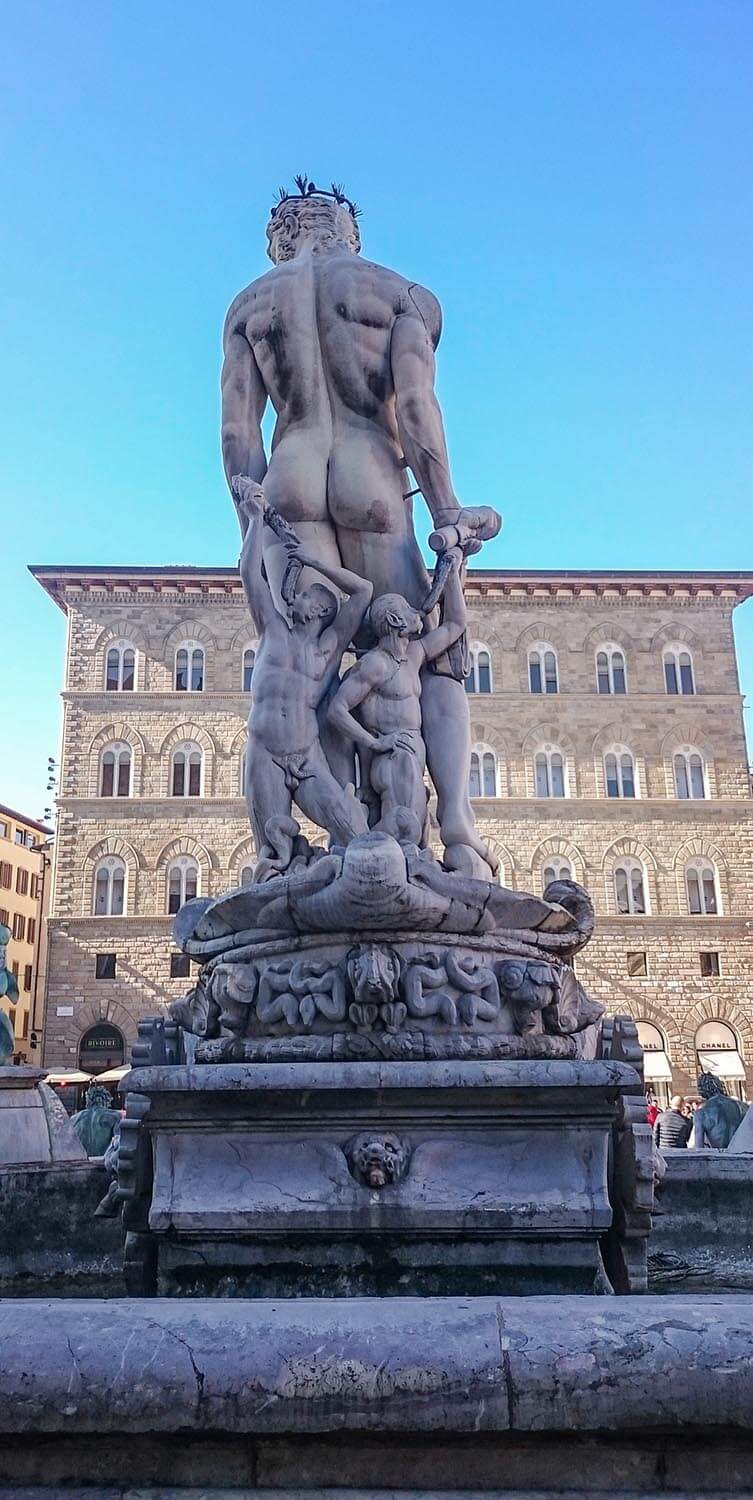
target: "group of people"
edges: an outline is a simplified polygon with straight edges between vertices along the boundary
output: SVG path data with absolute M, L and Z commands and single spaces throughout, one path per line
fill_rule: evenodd
M 702 1073 L 698 1079 L 698 1093 L 688 1098 L 678 1094 L 672 1096 L 669 1107 L 661 1110 L 653 1090 L 647 1088 L 647 1120 L 653 1131 L 655 1145 L 659 1150 L 709 1146 L 725 1150 L 748 1109 L 748 1105 L 728 1096 L 723 1082 L 712 1074 Z

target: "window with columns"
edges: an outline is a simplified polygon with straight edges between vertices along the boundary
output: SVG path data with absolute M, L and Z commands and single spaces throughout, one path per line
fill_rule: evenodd
M 544 890 L 553 882 L 565 879 L 570 880 L 574 878 L 572 866 L 569 860 L 562 856 L 549 856 L 542 870 L 542 881 Z
M 635 858 L 625 858 L 617 865 L 614 872 L 615 897 L 618 913 L 625 915 L 645 915 L 648 909 L 646 873 L 641 862 Z
M 492 690 L 492 680 L 491 657 L 488 647 L 477 642 L 470 649 L 470 662 L 469 671 L 465 681 L 466 692 L 470 694 L 490 694 Z
M 543 798 L 563 798 L 568 795 L 567 778 L 565 758 L 561 750 L 555 746 L 544 746 L 536 752 L 534 759 L 534 772 L 535 796 Z
M 98 862 L 94 874 L 93 899 L 93 915 L 98 916 L 116 916 L 123 915 L 125 906 L 127 871 L 124 861 L 116 856 L 108 856 Z
M 180 644 L 176 651 L 175 658 L 175 691 L 204 691 L 204 649 L 199 643 L 192 641 L 187 641 Z
M 491 747 L 484 745 L 477 745 L 472 748 L 470 758 L 469 785 L 469 794 L 471 798 L 479 798 L 484 797 L 493 798 L 498 795 L 497 764 L 496 754 Z
M 666 692 L 670 695 L 694 695 L 696 689 L 692 656 L 685 646 L 671 646 L 666 648 L 663 655 L 665 684 Z
M 618 646 L 606 645 L 597 650 L 596 657 L 597 687 L 599 695 L 624 695 L 626 691 L 626 673 L 624 652 Z
M 689 915 L 718 915 L 721 911 L 716 868 L 711 861 L 704 859 L 696 859 L 687 864 L 685 870 L 686 891 Z
M 100 764 L 100 778 L 99 795 L 103 797 L 129 797 L 131 792 L 131 747 L 126 743 L 114 742 L 103 749 Z
M 674 781 L 676 797 L 681 800 L 706 799 L 706 782 L 704 762 L 702 755 L 691 747 L 683 747 L 675 753 L 673 759 Z
M 606 794 L 610 798 L 635 798 L 637 794 L 636 789 L 637 783 L 635 761 L 631 751 L 625 747 L 617 747 L 611 749 L 604 755 L 604 767 Z
M 557 694 L 559 690 L 558 669 L 557 657 L 553 647 L 545 643 L 539 643 L 530 649 L 528 657 L 529 685 L 531 694 Z
M 202 751 L 198 745 L 188 742 L 176 747 L 173 752 L 171 764 L 171 795 L 175 797 L 200 796 L 202 791 Z
M 200 884 L 200 873 L 197 861 L 189 856 L 179 856 L 171 861 L 167 874 L 167 906 L 168 914 L 176 914 L 185 902 L 195 898 L 199 892 Z
M 106 666 L 105 685 L 106 691 L 133 691 L 135 687 L 135 663 L 136 657 L 135 648 L 127 641 L 113 643 L 108 649 L 106 655 Z

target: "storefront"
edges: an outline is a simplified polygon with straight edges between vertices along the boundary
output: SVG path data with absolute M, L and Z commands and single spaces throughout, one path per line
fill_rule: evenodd
M 644 1052 L 644 1079 L 646 1086 L 651 1088 L 661 1108 L 666 1108 L 669 1104 L 672 1091 L 672 1070 L 664 1036 L 660 1029 L 653 1023 L 637 1021 L 638 1037 Z
M 742 1101 L 745 1097 L 745 1070 L 736 1033 L 728 1023 L 720 1021 L 710 1021 L 702 1024 L 696 1032 L 695 1041 L 698 1071 L 713 1074 L 724 1083 L 727 1094 Z
M 90 1028 L 81 1037 L 78 1060 L 80 1068 L 89 1074 L 95 1076 L 105 1071 L 123 1066 L 125 1061 L 125 1040 L 120 1030 L 112 1024 L 103 1022 Z

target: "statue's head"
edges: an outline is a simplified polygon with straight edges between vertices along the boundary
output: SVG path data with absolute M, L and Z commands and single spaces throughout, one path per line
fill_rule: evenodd
M 113 1108 L 113 1102 L 112 1097 L 106 1086 L 94 1082 L 87 1089 L 85 1095 L 85 1103 L 87 1108 Z
M 341 247 L 355 253 L 360 252 L 361 244 L 357 221 L 358 209 L 338 185 L 333 184 L 331 191 L 319 189 L 305 176 L 295 178 L 299 193 L 287 194 L 284 189 L 280 189 L 279 201 L 273 206 L 267 226 L 268 256 L 276 264 L 293 259 L 303 244 L 312 244 L 318 249 Z
M 0 923 L 0 971 L 6 968 L 7 948 L 11 938 L 11 930 L 7 925 Z
M 372 602 L 368 614 L 368 619 L 371 629 L 378 640 L 391 635 L 413 638 L 420 636 L 423 626 L 423 616 L 399 593 L 387 593 L 379 596 Z
M 726 1088 L 722 1080 L 710 1072 L 702 1072 L 698 1075 L 697 1082 L 698 1091 L 701 1097 L 707 1100 L 718 1096 L 726 1096 Z
M 338 607 L 336 598 L 333 592 L 322 584 L 315 583 L 296 595 L 290 607 L 291 618 L 295 624 L 306 624 L 319 620 L 323 629 L 333 622 L 337 615 Z

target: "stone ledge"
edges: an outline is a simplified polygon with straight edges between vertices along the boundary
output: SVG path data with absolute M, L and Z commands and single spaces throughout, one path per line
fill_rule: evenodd
M 753 1428 L 753 1298 L 695 1297 L 383 1299 L 267 1301 L 79 1300 L 5 1301 L 0 1329 L 0 1432 L 9 1435 L 143 1433 L 328 1434 L 607 1433 L 723 1429 L 748 1434 Z

